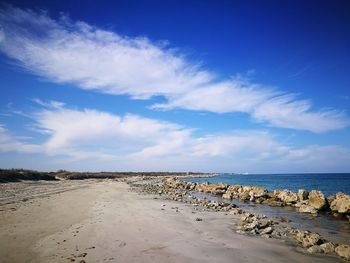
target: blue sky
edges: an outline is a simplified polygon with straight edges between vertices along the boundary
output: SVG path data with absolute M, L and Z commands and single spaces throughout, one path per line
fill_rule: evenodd
M 344 1 L 184 1 L 108 1 L 101 3 L 94 1 L 11 1 L 0 6 L 0 166 L 5 168 L 18 167 L 42 170 L 115 171 L 180 171 L 273 173 L 284 172 L 350 172 L 350 59 L 350 4 Z

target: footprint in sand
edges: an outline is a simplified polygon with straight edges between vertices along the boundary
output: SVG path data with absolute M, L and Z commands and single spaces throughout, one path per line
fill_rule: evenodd
M 120 242 L 119 247 L 125 247 L 126 246 L 126 242 Z

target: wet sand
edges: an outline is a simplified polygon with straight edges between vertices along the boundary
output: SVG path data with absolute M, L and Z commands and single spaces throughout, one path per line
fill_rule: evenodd
M 149 262 L 297 262 L 344 262 L 334 257 L 308 255 L 297 248 L 282 241 L 237 234 L 234 229 L 239 217 L 217 212 L 195 211 L 193 207 L 187 204 L 156 199 L 151 195 L 140 195 L 132 191 L 126 183 L 109 180 L 87 180 L 83 181 L 73 181 L 34 183 L 28 187 L 28 183 L 15 183 L 17 196 L 9 194 L 12 186 L 8 184 L 0 185 L 1 194 L 0 201 L 0 262 Z

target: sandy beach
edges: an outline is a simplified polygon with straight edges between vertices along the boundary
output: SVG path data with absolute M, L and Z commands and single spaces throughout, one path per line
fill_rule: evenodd
M 222 212 L 198 211 L 192 205 L 157 198 L 153 195 L 143 195 L 131 190 L 128 184 L 112 180 L 86 180 L 82 181 L 34 182 L 1 184 L 0 213 L 0 261 L 4 263 L 11 262 L 344 262 L 336 257 L 309 255 L 300 249 L 281 240 L 268 239 L 237 234 L 234 228 L 240 217 Z M 16 192 L 10 190 L 16 187 Z

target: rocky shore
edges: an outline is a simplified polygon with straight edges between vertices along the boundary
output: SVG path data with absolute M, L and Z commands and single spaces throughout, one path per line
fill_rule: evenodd
M 160 180 L 156 183 L 139 183 L 137 180 L 131 183 L 143 192 L 148 193 L 157 194 L 167 199 L 191 204 L 197 209 L 204 209 L 212 211 L 224 212 L 230 214 L 240 215 L 240 221 L 236 228 L 237 233 L 253 235 L 257 235 L 266 238 L 276 238 L 285 240 L 305 249 L 308 253 L 315 254 L 323 254 L 337 256 L 345 260 L 350 261 L 350 246 L 347 244 L 338 244 L 330 242 L 319 234 L 304 230 L 291 227 L 287 219 L 282 218 L 278 219 L 248 212 L 241 209 L 235 205 L 229 202 L 218 202 L 196 197 L 193 193 L 199 192 L 221 197 L 228 200 L 235 198 L 250 201 L 259 204 L 264 204 L 274 206 L 290 206 L 295 207 L 297 212 L 316 214 L 321 211 L 326 211 L 337 217 L 350 220 L 350 197 L 343 193 L 338 193 L 334 196 L 325 197 L 323 193 L 315 190 L 308 192 L 301 188 L 297 193 L 287 190 L 277 190 L 270 192 L 266 189 L 259 187 L 251 186 L 229 185 L 222 183 L 217 184 L 185 182 L 173 177 Z
M 271 192 L 264 188 L 253 186 L 229 185 L 222 183 L 216 184 L 204 183 L 200 184 L 183 182 L 185 187 L 197 191 L 220 196 L 225 199 L 230 199 L 237 198 L 235 199 L 245 200 L 260 204 L 264 204 L 272 206 L 291 206 L 297 208 L 297 212 L 316 214 L 321 211 L 328 212 L 339 218 L 350 220 L 350 196 L 340 192 L 334 196 L 332 195 L 326 197 L 321 191 L 313 190 L 309 192 L 304 189 L 301 189 L 296 193 L 289 190 L 275 190 Z

